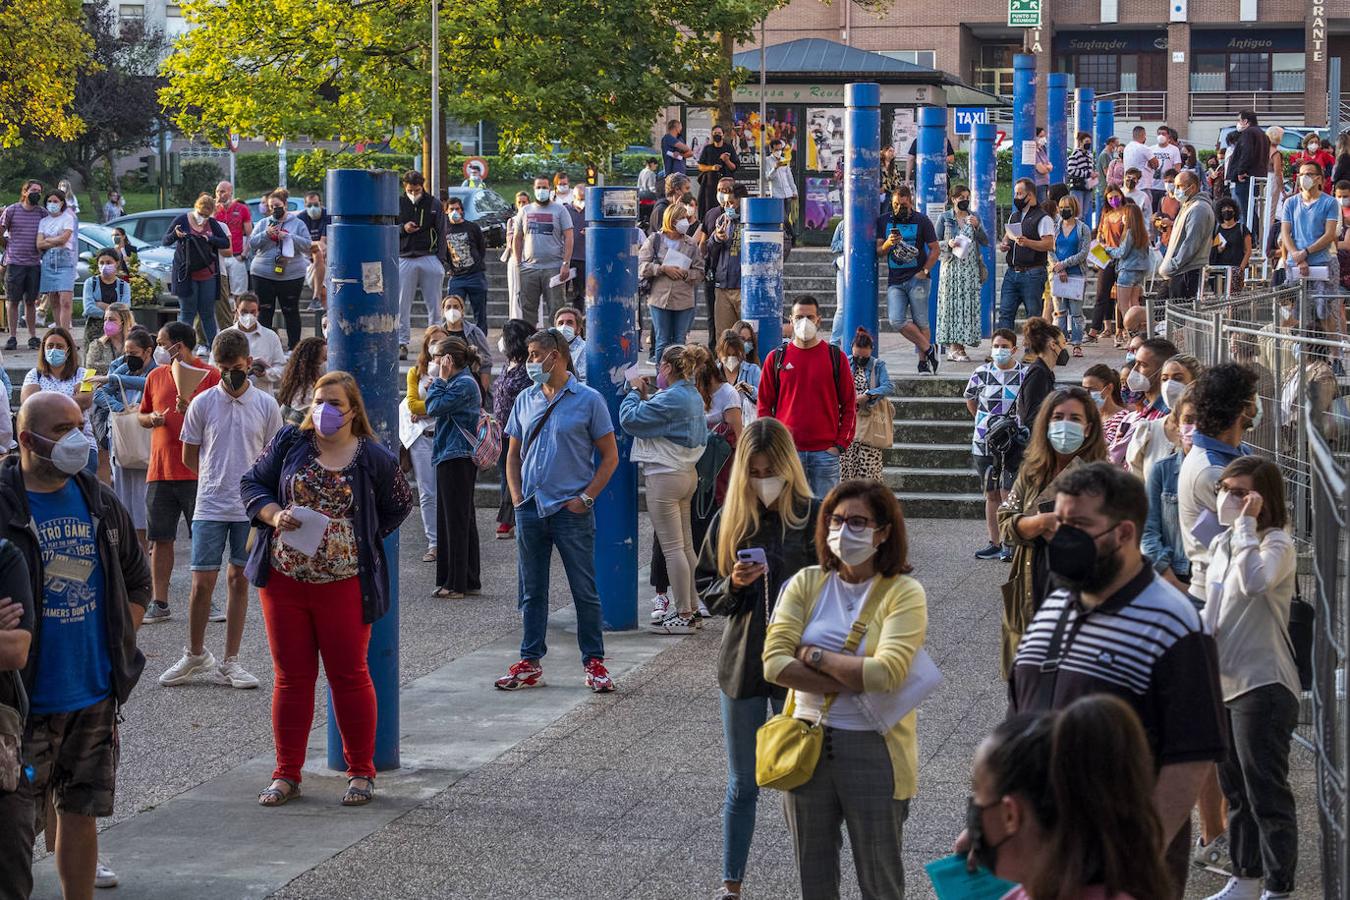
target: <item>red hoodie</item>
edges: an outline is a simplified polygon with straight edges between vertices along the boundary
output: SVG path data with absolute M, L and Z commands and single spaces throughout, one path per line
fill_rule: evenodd
M 836 348 L 822 341 L 807 350 L 788 342 L 781 371 L 777 371 L 777 356 L 784 351 L 777 347 L 766 359 L 758 396 L 758 416 L 775 416 L 789 429 L 798 451 L 823 451 L 835 446 L 842 451 L 852 443 L 855 429 L 856 403 L 853 378 L 847 358 Z M 838 378 L 834 378 L 831 354 L 839 354 Z

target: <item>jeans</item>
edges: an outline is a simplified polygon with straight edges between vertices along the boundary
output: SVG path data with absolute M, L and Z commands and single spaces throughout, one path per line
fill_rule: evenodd
M 687 335 L 694 320 L 695 311 L 693 307 L 683 310 L 671 310 L 654 307 L 649 307 L 652 320 L 655 339 L 655 358 L 659 361 L 665 349 L 673 345 L 686 343 Z
M 1298 718 L 1298 700 L 1285 686 L 1274 684 L 1259 687 L 1226 703 L 1229 732 L 1229 752 L 1219 767 L 1219 782 L 1229 804 L 1228 823 L 1233 874 L 1240 877 L 1264 877 L 1266 889 L 1274 893 L 1293 891 L 1298 852 L 1298 825 L 1295 802 L 1288 780 L 1291 737 Z
M 1046 270 L 1042 268 L 1019 272 L 1009 268 L 1005 273 L 1000 290 L 997 323 L 997 327 L 1013 329 L 1019 306 L 1025 307 L 1027 317 L 1039 315 L 1042 306 L 1043 294 L 1046 281 Z
M 734 699 L 720 691 L 721 715 L 728 766 L 728 780 L 723 809 L 723 881 L 738 882 L 743 880 L 755 824 L 759 790 L 756 780 L 756 733 L 768 718 L 770 704 L 776 714 L 783 708 L 783 701 L 759 696 Z
M 418 257 L 400 257 L 398 265 L 400 282 L 399 303 L 398 344 L 406 346 L 410 341 L 411 317 L 414 298 L 419 289 L 431 323 L 439 317 L 433 310 L 438 310 L 445 270 L 437 256 L 429 255 Z
M 886 291 L 888 319 L 892 327 L 899 330 L 906 322 L 909 317 L 918 328 L 928 330 L 930 326 L 928 303 L 929 293 L 931 289 L 931 278 L 915 275 L 905 282 L 889 285 Z
M 465 299 L 468 308 L 472 310 L 474 321 L 486 334 L 489 327 L 488 320 L 488 292 L 485 286 L 466 287 L 455 285 L 453 278 L 446 289 L 447 295 L 451 293 L 457 293 Z
M 419 508 L 428 548 L 435 548 L 437 544 L 437 493 L 436 468 L 433 458 L 433 436 L 423 435 L 418 437 L 409 450 L 419 495 Z
M 1239 208 L 1239 220 L 1246 225 L 1252 185 L 1249 179 L 1244 181 L 1231 181 L 1227 182 L 1229 193 Z
M 558 550 L 572 595 L 577 617 L 577 638 L 583 661 L 604 658 L 600 603 L 595 580 L 594 557 L 595 519 L 592 511 L 577 515 L 564 508 L 547 517 L 541 516 L 534 500 L 530 499 L 515 509 L 518 564 L 519 607 L 522 611 L 524 632 L 521 647 L 521 659 L 540 661 L 547 652 L 546 640 L 549 612 L 550 564 L 554 547 Z
M 1083 190 L 1071 190 L 1071 195 L 1077 202 L 1079 209 L 1079 217 L 1084 223 L 1092 223 L 1092 209 L 1093 191 L 1085 189 Z
M 178 317 L 178 321 L 193 325 L 195 318 L 200 318 L 202 332 L 206 339 L 208 348 L 214 340 L 217 330 L 217 326 L 214 311 L 218 287 L 218 279 L 212 278 L 200 281 L 190 281 L 179 287 L 182 292 L 179 296 L 180 309 Z
M 820 451 L 798 451 L 798 456 L 805 471 L 806 478 L 814 496 L 821 499 L 840 481 L 840 458 L 838 454 L 827 450 Z
M 1055 323 L 1065 334 L 1070 336 L 1070 342 L 1076 345 L 1081 344 L 1083 337 L 1083 330 L 1084 318 L 1082 310 L 1083 301 L 1062 297 L 1054 297 L 1053 301 L 1057 309 L 1063 311 L 1063 315 L 1056 315 Z

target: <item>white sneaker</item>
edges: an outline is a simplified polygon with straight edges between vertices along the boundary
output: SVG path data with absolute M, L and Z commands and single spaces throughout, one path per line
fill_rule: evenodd
M 666 618 L 670 610 L 670 602 L 668 596 L 663 593 L 657 593 L 654 599 L 650 618 L 652 622 L 659 622 Z
M 208 621 L 214 623 L 226 621 L 227 618 L 224 606 L 217 600 L 212 598 L 211 605 L 208 617 Z
M 106 864 L 103 858 L 99 857 L 97 861 L 94 886 L 97 888 L 113 888 L 117 886 L 119 882 L 116 873 L 110 868 Z
M 674 635 L 693 634 L 696 626 L 693 619 L 679 616 L 678 613 L 672 613 L 659 622 L 653 623 L 648 627 L 652 632 L 657 634 Z
M 200 655 L 192 655 L 188 649 L 184 647 L 183 656 L 159 677 L 159 684 L 167 686 L 172 686 L 189 682 L 197 673 L 207 671 L 216 667 L 216 660 L 210 651 L 206 650 Z
M 1225 887 L 1217 893 L 1210 896 L 1205 900 L 1260 900 L 1263 891 L 1261 878 L 1240 878 L 1235 876 L 1230 877 Z
M 697 611 L 699 616 L 705 618 L 710 618 L 711 614 L 702 599 L 699 599 L 697 606 Z
M 259 683 L 258 679 L 242 667 L 235 657 L 227 657 L 212 671 L 212 678 L 216 683 L 231 686 L 237 689 L 252 689 L 258 687 Z

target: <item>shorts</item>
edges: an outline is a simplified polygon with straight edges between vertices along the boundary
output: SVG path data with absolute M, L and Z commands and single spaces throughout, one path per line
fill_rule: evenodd
M 23 301 L 29 303 L 35 303 L 40 292 L 41 272 L 41 265 L 24 265 L 12 264 L 7 267 L 5 277 L 7 300 L 12 303 Z
M 993 469 L 997 461 L 993 455 L 972 454 L 972 460 L 980 478 L 982 493 L 989 494 L 997 490 L 1010 491 L 1017 471 L 1017 465 L 1010 463 L 1004 466 L 1004 471 L 995 477 Z
M 248 290 L 248 273 L 246 264 L 238 255 L 228 257 L 220 257 L 221 270 L 224 276 L 227 293 L 233 298 Z
M 888 318 L 892 327 L 898 329 L 904 325 L 906 319 L 910 318 L 917 327 L 927 330 L 930 326 L 928 303 L 929 292 L 931 288 L 931 278 L 924 278 L 916 275 L 899 284 L 892 284 L 887 287 L 887 300 Z
M 152 542 L 163 541 L 171 542 L 176 538 L 179 516 L 188 523 L 190 536 L 195 510 L 197 484 L 196 480 L 162 480 L 149 482 L 146 487 L 147 539 Z
M 1145 279 L 1145 273 L 1138 271 L 1118 271 L 1116 277 L 1116 285 L 1119 287 L 1133 287 L 1140 286 Z
M 36 831 L 43 831 L 45 824 L 46 798 L 50 790 L 56 811 L 98 818 L 111 816 L 113 812 L 116 775 L 120 747 L 116 722 L 116 704 L 110 696 L 87 707 L 67 713 L 30 714 L 23 744 L 24 759 L 34 770 L 33 785 Z
M 201 571 L 218 572 L 227 541 L 230 549 L 228 560 L 231 564 L 241 568 L 246 565 L 248 556 L 247 548 L 250 526 L 248 522 L 230 522 L 207 520 L 197 520 L 192 523 L 191 536 L 191 555 L 190 570 L 194 572 Z
M 43 253 L 40 274 L 40 291 L 44 293 L 51 292 L 73 292 L 75 277 L 75 262 L 74 255 L 70 250 L 63 248 L 51 248 Z

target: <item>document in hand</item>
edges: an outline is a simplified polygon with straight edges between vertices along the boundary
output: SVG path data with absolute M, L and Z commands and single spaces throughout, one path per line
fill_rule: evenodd
M 569 281 L 576 276 L 576 268 L 569 268 L 566 278 L 559 274 L 550 279 L 549 284 L 550 287 L 556 287 Z
M 1061 280 L 1058 275 L 1051 275 L 1050 280 L 1052 297 L 1057 297 L 1082 301 L 1084 295 L 1086 280 L 1085 276 L 1070 276 L 1065 280 Z
M 1111 262 L 1111 258 L 1103 244 L 1099 243 L 1094 243 L 1088 253 L 1087 259 L 1090 265 L 1098 269 L 1103 269 Z
M 879 733 L 885 733 L 916 708 L 942 684 L 943 677 L 940 671 L 925 650 L 919 649 L 912 660 L 906 680 L 895 690 L 888 692 L 864 692 L 854 695 L 857 706 L 864 716 Z
M 293 530 L 279 532 L 281 542 L 312 558 L 321 544 L 330 519 L 326 515 L 310 508 L 292 505 L 289 509 L 290 514 L 300 521 L 300 527 Z
M 1013 883 L 1000 879 L 982 865 L 973 872 L 968 871 L 966 857 L 958 853 L 925 864 L 924 868 L 929 876 L 938 900 L 998 900 L 1016 887 Z
M 674 246 L 671 246 L 666 249 L 662 259 L 662 265 L 674 267 L 687 270 L 692 266 L 692 258 Z
M 1013 241 L 1022 236 L 1022 227 L 1021 223 L 1010 223 L 1005 223 L 1005 233 L 1008 240 Z
M 957 259 L 965 259 L 969 252 L 974 242 L 971 238 L 964 235 L 957 235 L 953 240 L 955 246 L 952 247 L 952 255 Z

